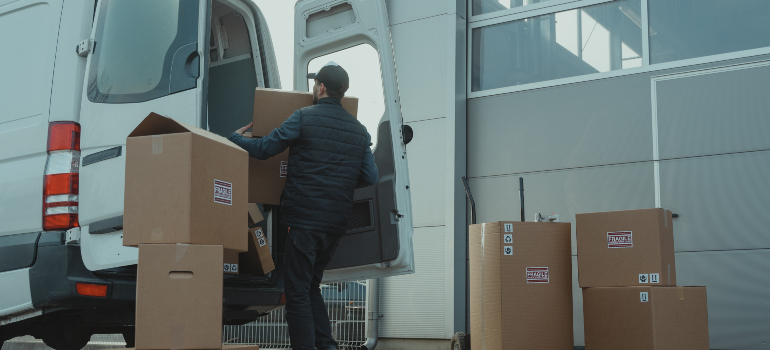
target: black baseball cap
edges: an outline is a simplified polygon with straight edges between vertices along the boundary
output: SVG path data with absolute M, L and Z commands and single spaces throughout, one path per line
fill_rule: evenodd
M 317 80 L 325 85 L 329 89 L 341 93 L 345 93 L 349 87 L 349 77 L 346 71 L 340 66 L 336 62 L 330 61 L 322 67 L 318 72 L 307 74 L 307 78 Z

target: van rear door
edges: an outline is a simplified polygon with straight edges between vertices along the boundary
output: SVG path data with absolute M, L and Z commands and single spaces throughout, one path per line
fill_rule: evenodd
M 79 220 L 81 227 L 81 250 L 85 266 L 92 271 L 136 263 L 137 249 L 122 246 L 122 222 L 124 193 L 125 153 L 126 137 L 151 111 L 194 126 L 205 127 L 206 95 L 206 63 L 204 57 L 208 43 L 211 7 L 211 0 L 174 0 L 152 1 L 101 0 L 98 4 L 92 35 L 92 51 L 88 57 L 81 107 L 81 152 Z
M 337 251 L 325 274 L 325 282 L 344 281 L 375 278 L 415 272 L 412 243 L 413 227 L 406 153 L 406 144 L 409 140 L 404 134 L 387 11 L 384 0 L 303 0 L 295 4 L 295 35 L 294 90 L 308 91 L 309 84 L 306 78 L 309 64 L 317 58 L 325 61 L 327 55 L 353 49 L 349 52 L 363 53 L 373 47 L 377 52 L 379 67 L 374 66 L 372 70 L 379 71 L 382 83 L 382 101 L 361 101 L 361 103 L 384 102 L 384 115 L 378 116 L 368 131 L 377 142 L 373 150 L 379 173 L 379 182 L 373 186 L 356 190 L 353 216 L 349 222 L 348 234 L 343 238 Z M 359 121 L 363 117 L 359 110 Z

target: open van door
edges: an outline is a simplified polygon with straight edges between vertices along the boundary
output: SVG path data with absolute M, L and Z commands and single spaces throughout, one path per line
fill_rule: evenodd
M 348 228 L 325 274 L 325 282 L 358 280 L 405 274 L 414 272 L 414 261 L 412 241 L 413 227 L 405 142 L 409 142 L 411 135 L 405 139 L 387 11 L 385 0 L 302 0 L 295 5 L 295 33 L 294 90 L 309 91 L 309 86 L 307 78 L 308 66 L 313 59 L 361 45 L 369 45 L 377 51 L 383 91 L 384 116 L 368 131 L 377 142 L 373 150 L 379 174 L 379 180 L 376 185 L 356 190 L 353 212 Z
M 79 198 L 80 245 L 84 263 L 89 270 L 98 270 L 137 263 L 137 249 L 122 246 L 122 221 L 124 198 L 125 166 L 125 144 L 127 135 L 152 111 L 191 125 L 205 128 L 206 94 L 206 61 L 204 54 L 208 53 L 211 10 L 211 0 L 175 0 L 151 1 L 99 0 L 95 15 L 81 101 L 81 156 Z

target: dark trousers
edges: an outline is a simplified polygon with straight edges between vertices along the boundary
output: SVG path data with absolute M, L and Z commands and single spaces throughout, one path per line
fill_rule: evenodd
M 340 237 L 314 231 L 307 230 L 291 229 L 287 238 L 285 254 L 285 290 L 286 304 L 285 309 L 292 349 L 297 350 L 331 350 L 336 349 L 338 345 L 332 336 L 329 318 L 320 289 L 320 285 L 324 270 L 330 261 L 340 241 Z

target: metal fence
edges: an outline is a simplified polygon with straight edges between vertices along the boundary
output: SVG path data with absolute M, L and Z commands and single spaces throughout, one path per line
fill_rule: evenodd
M 358 349 L 365 342 L 366 296 L 366 281 L 357 281 L 322 285 L 321 289 L 332 326 L 333 335 L 339 344 L 339 349 Z M 240 326 L 224 326 L 223 333 L 223 344 L 239 344 L 258 345 L 262 348 L 279 349 L 290 349 L 290 344 L 288 330 L 284 315 L 284 308 L 273 311 L 269 316 L 260 317 L 257 321 Z

